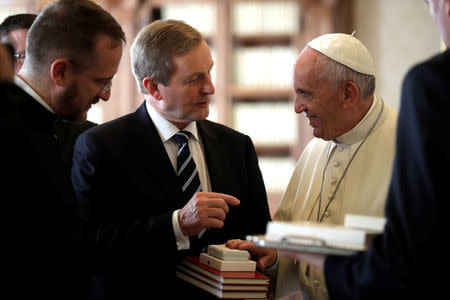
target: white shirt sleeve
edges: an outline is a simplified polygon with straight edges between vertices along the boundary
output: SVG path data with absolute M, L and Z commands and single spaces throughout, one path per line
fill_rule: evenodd
M 190 243 L 188 238 L 183 235 L 180 229 L 178 221 L 178 211 L 180 210 L 175 210 L 172 215 L 172 222 L 176 240 L 178 250 L 190 249 Z

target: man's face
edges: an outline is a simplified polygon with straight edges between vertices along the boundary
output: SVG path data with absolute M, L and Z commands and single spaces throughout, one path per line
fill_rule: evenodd
M 58 114 L 70 120 L 77 121 L 86 120 L 88 111 L 92 105 L 97 103 L 100 99 L 105 101 L 109 100 L 110 94 L 110 90 L 105 90 L 105 87 L 110 84 L 117 71 L 120 61 L 122 53 L 122 43 L 118 44 L 108 36 L 104 35 L 98 37 L 96 45 L 96 61 L 88 68 L 78 72 L 73 72 L 73 79 L 67 88 L 57 96 L 57 100 L 54 102 L 57 108 L 56 110 Z
M 340 119 L 342 112 L 339 104 L 342 93 L 341 89 L 337 87 L 325 80 L 319 78 L 320 71 L 317 64 L 322 54 L 310 48 L 305 48 L 297 59 L 294 71 L 294 78 L 295 102 L 294 106 L 295 112 L 299 114 L 304 112 L 309 121 L 310 126 L 313 128 L 313 136 L 326 140 L 331 140 L 344 133 Z
M 16 54 L 15 63 L 15 73 L 19 73 L 18 72 L 21 68 L 23 64 L 25 56 L 26 44 L 26 38 L 28 33 L 28 29 L 14 29 L 9 32 L 7 36 L 6 34 L 6 39 L 10 42 L 11 42 L 15 49 L 15 56 Z
M 162 99 L 156 108 L 161 115 L 181 129 L 192 121 L 203 120 L 208 116 L 209 112 L 210 95 L 214 94 L 215 90 L 214 86 L 211 80 L 211 70 L 214 63 L 212 59 L 210 50 L 205 41 L 192 49 L 184 55 L 173 57 L 174 70 L 170 80 L 170 83 L 166 86 L 158 82 L 158 88 L 162 94 Z

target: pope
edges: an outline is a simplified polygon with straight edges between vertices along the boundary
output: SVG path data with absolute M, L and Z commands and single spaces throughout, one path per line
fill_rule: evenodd
M 309 142 L 300 157 L 277 211 L 274 216 L 274 221 L 310 221 L 331 224 L 343 224 L 345 214 L 359 214 L 375 216 L 384 216 L 385 201 L 390 181 L 395 149 L 395 138 L 397 119 L 397 112 L 374 93 L 375 89 L 375 70 L 372 56 L 364 44 L 352 35 L 337 33 L 321 35 L 310 41 L 297 57 L 294 68 L 293 82 L 295 93 L 295 112 L 306 116 L 313 131 L 314 138 Z M 228 241 L 229 246 L 250 251 L 257 257 L 259 267 L 272 272 L 276 283 L 274 292 L 277 298 L 287 296 L 301 291 L 303 299 L 328 299 L 328 293 L 322 271 L 308 264 L 298 263 L 295 259 L 279 256 L 275 250 L 256 248 L 252 242 L 236 241 Z

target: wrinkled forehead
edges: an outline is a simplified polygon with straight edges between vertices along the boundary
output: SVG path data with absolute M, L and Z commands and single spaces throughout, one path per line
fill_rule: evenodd
M 185 53 L 181 55 L 174 56 L 172 60 L 173 60 L 174 72 L 180 71 L 181 72 L 207 72 L 211 69 L 214 64 L 211 53 L 210 49 L 206 42 L 202 41 L 201 43 L 195 46 Z

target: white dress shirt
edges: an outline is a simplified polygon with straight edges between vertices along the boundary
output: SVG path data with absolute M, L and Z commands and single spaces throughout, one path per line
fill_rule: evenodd
M 176 173 L 177 163 L 177 159 L 178 145 L 171 139 L 179 130 L 176 126 L 160 115 L 151 105 L 147 100 L 145 104 L 150 116 L 159 134 L 173 167 Z M 211 191 L 211 186 L 203 149 L 200 137 L 197 130 L 196 122 L 191 122 L 182 130 L 190 132 L 192 136 L 189 140 L 189 147 L 193 158 L 197 168 L 202 189 L 203 192 Z M 189 239 L 183 235 L 180 229 L 178 221 L 178 210 L 175 210 L 172 215 L 172 221 L 176 239 L 178 250 L 189 249 L 190 246 Z

